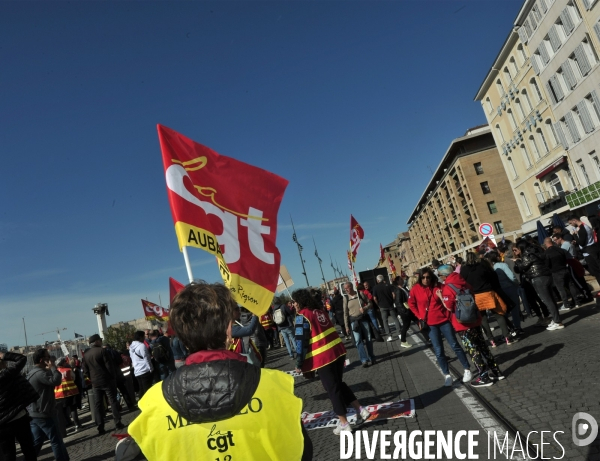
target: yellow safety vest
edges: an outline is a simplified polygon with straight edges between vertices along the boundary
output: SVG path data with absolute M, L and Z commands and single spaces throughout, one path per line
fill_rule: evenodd
M 162 382 L 155 384 L 138 403 L 141 413 L 128 427 L 128 431 L 140 447 L 145 457 L 150 461 L 173 459 L 180 461 L 208 460 L 213 461 L 256 461 L 281 460 L 292 461 L 301 459 L 304 446 L 300 419 L 303 401 L 294 395 L 294 381 L 292 377 L 280 371 L 267 369 L 262 369 L 259 385 L 251 400 L 238 415 L 225 420 L 213 423 L 192 423 L 184 419 L 167 403 L 162 392 Z

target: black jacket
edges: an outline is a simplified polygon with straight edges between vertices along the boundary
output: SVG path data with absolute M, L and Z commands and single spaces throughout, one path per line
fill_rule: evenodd
M 524 250 L 522 258 L 517 260 L 515 263 L 515 270 L 516 272 L 524 275 L 531 280 L 531 279 L 543 276 L 550 276 L 551 272 L 546 263 L 545 255 L 540 253 L 542 251 L 532 246 Z
M 561 272 L 559 271 L 567 270 L 567 251 L 559 247 L 553 246 L 546 249 L 545 256 L 547 265 L 551 273 Z
M 295 316 L 288 306 L 284 303 L 285 304 L 278 304 L 274 306 L 273 311 L 274 312 L 279 309 L 284 317 L 285 320 L 283 324 L 277 326 L 280 328 L 293 328 Z
M 6 352 L 2 361 L 9 362 L 15 362 L 15 365 L 6 368 L 0 371 L 0 426 L 13 418 L 30 404 L 38 400 L 39 395 L 25 377 L 21 373 L 27 362 L 27 358 L 21 354 Z
M 338 290 L 335 295 L 332 297 L 331 304 L 332 310 L 336 313 L 343 315 L 343 297 L 342 295 Z
M 117 377 L 113 358 L 109 352 L 101 347 L 93 346 L 84 354 L 84 374 L 89 377 L 92 383 L 92 387 L 97 388 L 107 387 L 116 385 L 116 377 Z

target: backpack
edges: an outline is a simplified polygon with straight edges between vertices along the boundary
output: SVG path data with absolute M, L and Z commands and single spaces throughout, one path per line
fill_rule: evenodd
M 451 284 L 447 284 L 456 292 L 456 305 L 455 316 L 458 322 L 463 323 L 472 323 L 478 320 L 479 311 L 475 303 L 474 297 L 467 288 L 462 290 Z
M 152 348 L 152 355 L 153 359 L 160 363 L 166 363 L 168 358 L 168 356 L 167 352 L 164 347 L 159 343 L 155 343 Z
M 287 319 L 281 306 L 273 311 L 273 319 L 277 325 L 281 326 L 285 324 L 287 324 Z

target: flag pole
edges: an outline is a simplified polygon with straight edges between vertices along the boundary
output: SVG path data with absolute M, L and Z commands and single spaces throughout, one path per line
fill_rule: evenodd
M 302 255 L 302 247 L 298 241 L 296 236 L 295 229 L 292 218 L 290 213 L 290 219 L 292 224 L 293 230 L 293 240 L 296 244 L 298 248 L 299 254 L 300 257 L 303 270 L 303 275 L 305 276 L 306 284 L 307 282 L 307 287 L 310 287 L 310 283 L 309 283 L 306 271 L 304 264 L 304 261 Z
M 187 251 L 187 247 L 183 245 L 182 250 L 183 254 L 186 268 L 190 284 L 194 281 L 192 271 Z
M 318 254 L 315 241 L 314 236 L 312 237 L 315 250 L 315 256 L 317 257 L 322 275 L 322 279 L 324 283 L 326 291 L 327 290 L 329 290 L 329 288 L 325 279 L 322 267 L 322 261 L 318 255 Z

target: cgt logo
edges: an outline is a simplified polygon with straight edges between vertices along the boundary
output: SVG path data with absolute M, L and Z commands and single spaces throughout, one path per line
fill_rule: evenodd
M 598 423 L 592 416 L 584 412 L 580 412 L 575 414 L 572 420 L 572 435 L 573 443 L 577 446 L 582 447 L 590 445 L 596 438 L 598 434 Z M 584 438 L 579 438 L 584 436 Z
M 207 438 L 207 445 L 210 450 L 217 450 L 221 453 L 225 452 L 231 447 L 235 446 L 233 439 L 233 434 L 230 430 L 223 434 L 218 430 L 216 430 L 216 425 L 213 426 Z

